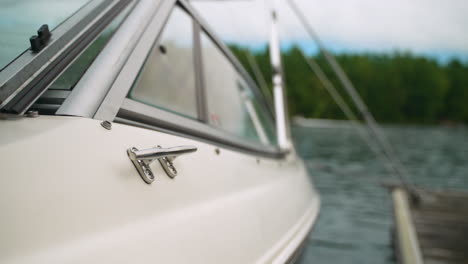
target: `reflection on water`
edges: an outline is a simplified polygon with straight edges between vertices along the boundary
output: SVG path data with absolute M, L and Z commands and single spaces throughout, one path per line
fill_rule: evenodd
M 391 180 L 396 179 L 387 172 L 352 129 L 334 128 L 314 128 L 294 127 L 293 131 L 298 150 L 304 159 L 316 186 L 321 193 L 322 205 L 320 217 L 307 241 L 307 247 L 299 263 L 394 263 L 391 242 L 392 212 L 390 196 L 378 183 L 382 180 Z M 468 162 L 468 129 L 464 127 L 449 128 L 443 127 L 385 126 L 384 130 L 412 176 L 411 180 L 418 185 L 434 188 L 447 188 L 468 191 Z

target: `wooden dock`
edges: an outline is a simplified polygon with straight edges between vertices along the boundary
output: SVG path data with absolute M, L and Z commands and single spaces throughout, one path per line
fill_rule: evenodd
M 394 207 L 395 225 L 395 251 L 398 263 L 408 264 L 413 263 L 417 264 L 422 263 L 428 264 L 439 263 L 463 263 L 468 264 L 468 193 L 441 191 L 434 191 L 423 189 L 416 189 L 410 190 L 400 185 L 394 185 L 384 184 L 391 189 Z

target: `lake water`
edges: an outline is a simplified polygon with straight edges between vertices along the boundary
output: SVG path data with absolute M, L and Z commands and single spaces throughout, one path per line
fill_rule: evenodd
M 321 194 L 322 204 L 321 213 L 312 233 L 308 238 L 306 249 L 299 263 L 303 264 L 310 263 L 395 263 L 391 241 L 391 229 L 393 224 L 392 205 L 391 198 L 388 192 L 379 185 L 382 180 L 398 180 L 386 171 L 384 167 L 352 128 L 310 128 L 295 126 L 293 132 L 298 151 L 305 161 L 314 183 Z M 468 127 L 384 126 L 384 131 L 411 175 L 411 181 L 419 186 L 468 191 Z

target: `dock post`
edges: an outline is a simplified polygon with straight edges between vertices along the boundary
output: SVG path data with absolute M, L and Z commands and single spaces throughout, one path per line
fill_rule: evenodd
M 401 262 L 405 264 L 422 264 L 423 262 L 421 253 L 414 225 L 413 224 L 410 208 L 408 196 L 405 190 L 401 188 L 396 188 L 392 190 L 392 195 L 394 203 L 395 219 L 397 235 L 397 242 L 399 249 L 399 257 Z

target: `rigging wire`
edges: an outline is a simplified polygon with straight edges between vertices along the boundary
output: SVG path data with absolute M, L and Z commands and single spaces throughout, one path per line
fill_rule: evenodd
M 409 180 L 408 182 L 408 173 L 396 156 L 394 150 L 381 130 L 373 116 L 357 92 L 354 86 L 344 71 L 334 57 L 327 51 L 322 42 L 309 23 L 303 13 L 298 7 L 294 0 L 287 0 L 287 2 L 295 14 L 299 19 L 305 29 L 310 36 L 317 44 L 320 50 L 331 67 L 356 106 L 358 110 L 367 124 L 371 133 L 375 137 L 376 141 L 389 161 L 389 164 L 396 175 L 400 178 L 401 182 L 412 189 L 414 188 Z
M 250 48 L 247 47 L 246 49 L 241 49 L 243 52 L 249 66 L 252 70 L 255 80 L 264 96 L 266 97 L 268 106 L 272 109 L 274 109 L 274 100 L 272 92 L 269 88 L 265 77 L 263 73 L 260 68 L 257 60 L 253 54 Z M 240 35 L 240 27 L 237 25 L 242 25 L 242 23 L 238 23 L 239 21 L 236 14 L 229 12 L 230 19 L 233 23 L 232 24 L 232 28 L 235 35 Z M 265 30 L 267 26 L 267 19 L 265 16 Z M 268 39 L 267 33 L 264 39 Z M 258 1 L 252 1 L 255 3 L 259 2 Z M 234 5 L 231 1 L 229 4 Z M 234 8 L 231 9 L 234 10 Z
M 369 138 L 368 133 L 364 128 L 355 114 L 340 94 L 336 88 L 324 72 L 318 63 L 311 57 L 306 56 L 306 55 L 302 49 L 298 49 L 304 59 L 309 67 L 315 74 L 318 77 L 319 81 L 329 94 L 341 110 L 350 121 L 351 124 L 361 138 L 382 163 L 389 172 L 393 172 L 393 168 L 389 163 L 389 161 L 376 144 L 376 143 Z
M 354 87 L 352 83 L 334 57 L 325 49 L 323 44 L 318 36 L 307 21 L 304 15 L 299 9 L 297 5 L 293 0 L 288 0 L 288 4 L 299 19 L 308 33 L 317 44 L 327 61 L 331 66 L 335 73 L 357 107 L 368 126 L 370 131 L 376 137 L 378 146 L 374 142 L 369 139 L 368 135 L 359 122 L 356 116 L 320 67 L 312 58 L 306 56 L 300 48 L 301 54 L 311 69 L 317 76 L 319 80 L 345 115 L 351 122 L 352 125 L 369 147 L 378 157 L 383 162 L 386 167 L 400 177 L 401 181 L 407 185 L 410 185 L 406 178 L 406 171 L 396 157 L 392 148 L 383 133 L 378 126 L 374 118 L 367 108 Z M 265 79 L 255 58 L 249 49 L 244 52 L 248 62 L 262 91 L 268 99 L 267 101 L 272 102 L 272 96 Z M 238 28 L 234 26 L 234 30 L 238 33 Z M 384 150 L 379 152 L 379 146 Z M 268 1 L 265 1 L 265 5 L 268 6 Z M 234 20 L 236 20 L 236 16 L 233 16 Z M 237 25 L 237 23 L 232 24 Z
M 270 89 L 269 90 L 268 85 L 264 76 L 261 70 L 255 57 L 250 50 L 246 50 L 245 53 L 246 58 L 248 63 L 254 74 L 255 78 L 261 89 L 263 93 L 266 97 L 268 102 L 270 105 L 270 107 L 272 107 L 273 101 L 273 96 Z
M 379 149 L 379 147 L 368 137 L 368 133 L 362 126 L 359 122 L 359 120 L 332 83 L 328 78 L 316 61 L 312 58 L 306 56 L 302 49 L 298 49 L 311 70 L 315 73 L 323 87 L 325 88 L 335 102 L 345 115 L 350 121 L 353 128 L 357 131 L 359 135 L 368 146 L 377 156 L 386 167 L 389 171 L 393 171 L 390 164 L 388 160 Z

